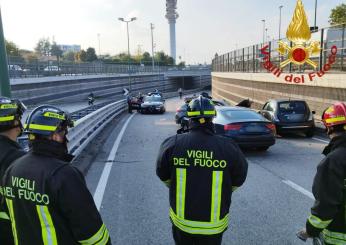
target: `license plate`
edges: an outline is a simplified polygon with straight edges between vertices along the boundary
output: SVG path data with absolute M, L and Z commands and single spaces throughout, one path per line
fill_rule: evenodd
M 247 128 L 246 126 L 246 131 L 249 132 L 253 133 L 254 132 L 262 132 L 262 129 L 260 127 L 256 126 L 248 126 Z

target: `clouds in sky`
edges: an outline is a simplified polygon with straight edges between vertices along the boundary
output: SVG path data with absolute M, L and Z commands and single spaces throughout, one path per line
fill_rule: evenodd
M 118 17 L 137 17 L 138 20 L 130 24 L 131 46 L 131 53 L 135 52 L 139 44 L 145 50 L 151 50 L 150 23 L 155 23 L 155 41 L 157 49 L 169 52 L 169 31 L 168 23 L 165 17 L 165 0 L 0 0 L 6 38 L 15 42 L 22 48 L 33 49 L 38 39 L 42 37 L 54 37 L 57 42 L 63 44 L 81 44 L 84 49 L 90 46 L 98 47 L 97 33 L 101 33 L 101 52 L 115 54 L 127 50 L 126 24 L 119 22 Z M 284 34 L 292 15 L 296 1 L 292 0 L 244 0 L 240 1 L 230 0 L 178 0 L 178 12 L 180 16 L 177 22 L 177 56 L 182 56 L 191 63 L 209 61 L 217 51 L 219 54 L 227 52 L 238 47 L 243 47 L 260 42 L 262 38 L 262 26 L 261 19 L 267 19 L 268 35 L 277 38 L 278 32 L 279 11 L 277 6 L 284 5 L 282 30 Z M 343 2 L 340 0 L 319 1 L 318 20 L 318 26 L 327 26 L 330 9 Z M 314 0 L 303 0 L 311 25 L 313 24 Z

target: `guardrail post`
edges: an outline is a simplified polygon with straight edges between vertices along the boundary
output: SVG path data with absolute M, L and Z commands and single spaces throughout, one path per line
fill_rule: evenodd
M 7 60 L 6 49 L 3 30 L 1 12 L 1 8 L 0 10 L 0 71 L 1 69 L 0 78 L 0 95 L 4 96 L 11 97 L 11 92 L 9 76 Z

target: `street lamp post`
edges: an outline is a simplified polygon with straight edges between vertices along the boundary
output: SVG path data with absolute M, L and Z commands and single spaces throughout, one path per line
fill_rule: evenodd
M 265 42 L 265 37 L 266 23 L 265 25 L 266 20 L 264 19 L 262 20 L 263 24 L 263 46 Z
M 97 34 L 98 40 L 98 47 L 99 51 L 98 49 L 99 53 L 99 58 L 101 55 L 101 50 L 100 37 L 100 33 Z
M 153 35 L 154 25 L 152 22 L 150 25 L 151 29 L 151 33 L 152 49 L 152 72 L 154 73 L 155 64 L 154 59 L 154 37 Z
M 282 5 L 280 6 L 279 7 L 280 14 L 279 19 L 279 41 L 281 41 L 281 28 L 282 14 L 282 8 L 285 6 Z
M 265 28 L 265 39 L 266 37 L 265 42 L 269 41 L 268 40 L 268 28 Z
M 129 83 L 129 89 L 131 93 L 132 88 L 131 88 L 130 67 L 130 45 L 129 28 L 129 23 L 134 21 L 138 18 L 134 17 L 129 20 L 125 20 L 124 18 L 118 18 L 119 21 L 126 23 L 127 27 L 127 31 L 128 47 L 128 67 Z
M 11 97 L 10 81 L 9 78 L 8 67 L 6 51 L 5 42 L 2 24 L 1 9 L 0 10 L 0 71 L 1 69 L 0 76 L 0 95 L 8 97 Z
M 317 0 L 315 0 L 315 9 L 314 24 L 314 30 L 317 31 L 316 29 L 317 27 Z

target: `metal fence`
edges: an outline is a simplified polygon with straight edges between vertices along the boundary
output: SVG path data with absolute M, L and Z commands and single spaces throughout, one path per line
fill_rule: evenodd
M 269 52 L 270 62 L 280 68 L 280 64 L 285 58 L 278 53 L 279 44 L 279 40 L 266 41 L 267 42 L 232 51 L 228 53 L 215 57 L 212 62 L 212 70 L 215 72 L 247 72 L 251 73 L 268 72 L 263 66 L 263 55 L 260 53 L 262 48 L 268 45 L 267 51 Z M 331 48 L 335 45 L 338 49 L 336 56 L 336 60 L 331 69 L 332 72 L 346 72 L 346 24 L 335 26 L 321 29 L 313 34 L 312 35 L 311 41 L 319 41 L 321 50 L 319 54 L 309 58 L 318 65 L 316 70 L 321 70 L 328 61 L 328 59 L 331 54 Z M 315 70 L 311 66 L 307 64 L 300 66 L 290 64 L 281 70 L 284 72 L 303 72 L 311 70 Z M 286 39 L 282 39 L 280 40 L 287 43 L 292 47 L 292 42 Z
M 170 66 L 162 65 L 158 63 L 155 63 L 154 70 L 151 64 L 125 64 L 107 63 L 100 61 L 85 63 L 75 63 L 51 60 L 44 61 L 34 60 L 27 61 L 22 57 L 18 57 L 8 56 L 8 66 L 10 78 L 15 78 L 55 76 L 70 76 L 108 74 L 122 74 L 157 73 L 161 73 L 169 71 L 194 70 L 205 69 L 210 69 L 210 66 L 194 66 L 188 67 Z

